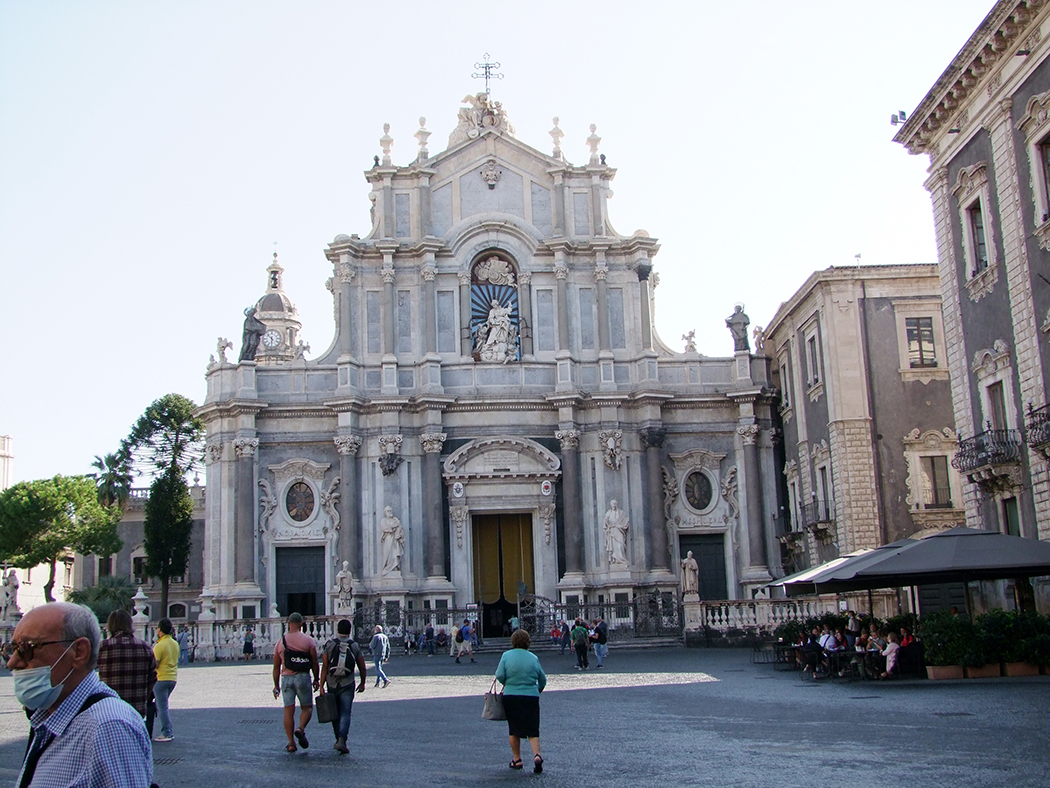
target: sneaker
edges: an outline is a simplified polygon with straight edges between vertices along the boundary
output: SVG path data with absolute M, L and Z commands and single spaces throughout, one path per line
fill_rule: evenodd
M 472 663 L 473 663 L 477 664 L 475 659 L 471 658 L 470 661 Z
M 388 685 L 389 687 L 390 682 L 389 680 L 385 680 L 383 684 L 383 688 L 386 688 Z
M 580 666 L 576 666 L 576 670 L 582 670 L 582 667 Z
M 460 659 L 457 657 L 455 660 L 455 661 L 457 664 L 461 664 Z
M 161 735 L 153 738 L 153 742 L 170 742 L 175 738 L 172 736 L 167 736 Z

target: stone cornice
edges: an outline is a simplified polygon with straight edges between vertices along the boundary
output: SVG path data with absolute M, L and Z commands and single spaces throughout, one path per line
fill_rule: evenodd
M 254 416 L 263 410 L 267 408 L 267 404 L 256 400 L 244 400 L 234 399 L 215 403 L 206 403 L 194 411 L 194 415 L 206 421 L 220 417 L 227 417 L 243 415 L 249 415 Z

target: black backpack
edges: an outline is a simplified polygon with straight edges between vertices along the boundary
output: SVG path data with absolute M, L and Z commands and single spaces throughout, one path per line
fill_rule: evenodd
M 282 635 L 282 643 L 284 647 L 283 663 L 285 668 L 295 673 L 303 673 L 310 672 L 312 665 L 311 655 L 309 651 L 298 651 L 289 649 L 284 635 Z

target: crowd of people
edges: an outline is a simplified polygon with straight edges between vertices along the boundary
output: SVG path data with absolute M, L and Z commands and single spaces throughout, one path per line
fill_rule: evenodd
M 847 625 L 833 630 L 828 624 L 813 627 L 811 632 L 801 634 L 797 642 L 791 644 L 798 669 L 816 678 L 855 676 L 861 678 L 886 680 L 900 675 L 902 664 L 914 662 L 914 652 L 921 648 L 908 626 L 901 626 L 899 632 L 877 627 L 874 623 L 865 627 L 853 611 L 847 611 Z

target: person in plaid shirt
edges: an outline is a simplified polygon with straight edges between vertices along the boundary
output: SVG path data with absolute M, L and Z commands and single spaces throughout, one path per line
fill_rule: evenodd
M 100 679 L 115 691 L 145 719 L 157 674 L 157 664 L 153 651 L 146 642 L 134 636 L 132 618 L 126 610 L 118 609 L 111 613 L 107 621 L 107 629 L 111 636 L 101 643 L 98 656 L 98 671 Z

